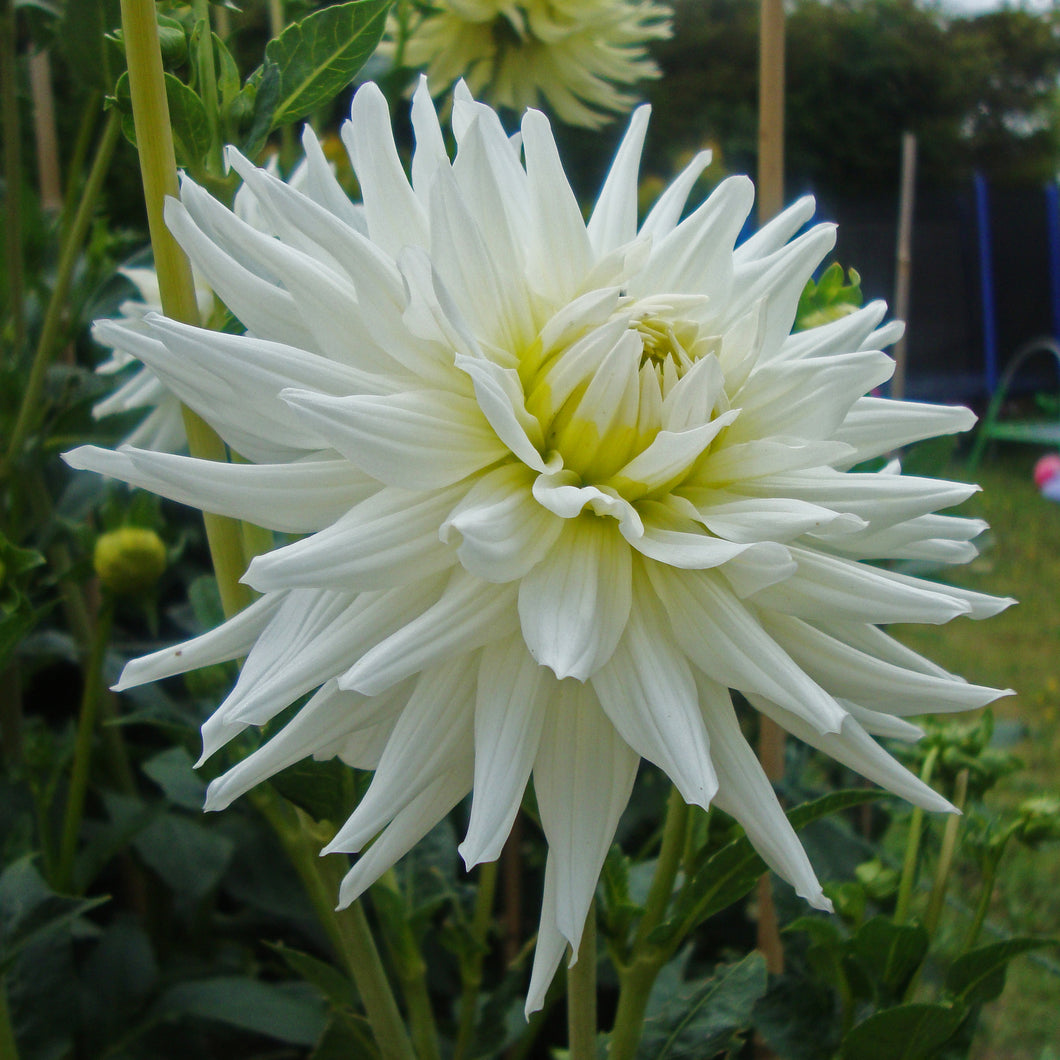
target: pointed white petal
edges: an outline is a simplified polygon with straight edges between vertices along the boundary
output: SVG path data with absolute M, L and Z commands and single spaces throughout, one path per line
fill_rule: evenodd
M 451 577 L 442 595 L 436 602 L 362 656 L 339 680 L 340 687 L 374 695 L 409 676 L 456 654 L 463 655 L 512 633 L 517 628 L 516 591 L 512 586 L 491 584 L 458 569 Z
M 684 209 L 688 196 L 694 185 L 711 161 L 713 154 L 709 151 L 701 151 L 696 154 L 674 181 L 670 183 L 649 212 L 641 228 L 641 233 L 648 235 L 657 240 L 666 237 L 676 226 Z
M 502 458 L 508 452 L 492 430 L 473 399 L 437 391 L 410 391 L 387 397 L 360 395 L 338 397 L 302 390 L 286 390 L 281 397 L 350 461 L 384 484 L 409 489 L 436 489 L 448 486 Z
M 550 695 L 556 687 L 548 674 L 528 653 L 519 634 L 486 647 L 479 666 L 474 728 L 475 758 L 473 796 L 470 820 L 465 838 L 459 849 L 468 870 L 480 862 L 494 861 L 499 856 L 518 812 L 538 749 Z
M 650 115 L 650 107 L 642 106 L 635 110 L 599 196 L 587 227 L 590 242 L 596 255 L 602 255 L 635 238 L 637 225 L 637 195 L 640 160 Z
M 963 407 L 899 401 L 864 396 L 856 402 L 833 437 L 852 446 L 852 452 L 844 463 L 838 465 L 841 469 L 923 439 L 968 431 L 974 426 L 977 417 L 968 409 Z
M 685 801 L 707 808 L 717 789 L 717 778 L 711 763 L 709 741 L 702 720 L 694 677 L 684 655 L 676 648 L 668 619 L 638 563 L 634 577 L 634 602 L 625 632 L 611 659 L 592 678 L 592 686 L 607 717 L 632 749 L 660 767 L 675 784 Z
M 583 682 L 605 663 L 613 651 L 629 618 L 631 602 L 631 553 L 612 521 L 591 515 L 583 515 L 567 521 L 551 551 L 523 578 L 518 590 L 518 609 L 523 635 L 530 653 L 541 665 L 549 667 L 560 678 L 572 677 Z
M 526 1018 L 543 1007 L 547 991 L 554 977 L 567 946 L 567 942 L 559 930 L 556 919 L 556 860 L 550 851 L 546 859 L 540 918 L 530 982 L 523 1012 Z
M 551 702 L 533 774 L 536 795 L 550 854 L 556 865 L 556 925 L 576 953 L 605 856 L 611 843 L 620 816 L 629 799 L 639 759 L 618 734 L 597 703 L 594 693 L 586 686 L 573 681 L 563 682 Z

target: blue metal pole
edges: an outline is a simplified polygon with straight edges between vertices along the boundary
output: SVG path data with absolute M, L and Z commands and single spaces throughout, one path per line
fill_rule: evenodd
M 998 380 L 997 331 L 995 296 L 993 275 L 988 188 L 985 177 L 977 172 L 973 178 L 975 197 L 980 275 L 984 354 L 984 375 L 987 392 L 992 394 L 996 388 Z
M 1051 181 L 1045 185 L 1046 219 L 1049 271 L 1049 282 L 1053 337 L 1060 342 L 1060 189 L 1055 181 Z

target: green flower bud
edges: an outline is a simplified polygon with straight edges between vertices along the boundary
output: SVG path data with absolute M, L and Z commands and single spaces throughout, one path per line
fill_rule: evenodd
M 155 532 L 145 528 L 128 526 L 101 535 L 97 540 L 94 552 L 94 568 L 104 587 L 118 596 L 137 596 L 145 594 L 154 586 L 166 568 L 166 553 L 164 544 Z
M 1060 797 L 1053 795 L 1040 795 L 1026 799 L 1019 805 L 1018 810 L 1021 819 L 1019 833 L 1020 840 L 1032 848 L 1043 842 L 1060 840 Z

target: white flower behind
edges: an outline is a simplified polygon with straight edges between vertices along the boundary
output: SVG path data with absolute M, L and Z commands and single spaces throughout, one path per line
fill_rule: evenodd
M 977 708 L 1002 693 L 957 679 L 890 639 L 880 624 L 993 615 L 1009 602 L 883 570 L 864 561 L 904 558 L 957 563 L 971 559 L 982 522 L 936 514 L 971 495 L 971 486 L 848 468 L 919 439 L 969 428 L 968 410 L 866 397 L 894 368 L 880 348 L 899 335 L 880 302 L 812 331 L 789 334 L 801 288 L 834 241 L 831 225 L 800 231 L 814 208 L 804 199 L 734 250 L 753 197 L 750 181 L 730 178 L 683 221 L 686 196 L 709 159 L 700 155 L 667 189 L 638 230 L 635 191 L 648 110 L 636 112 L 587 225 L 568 184 L 546 119 L 529 110 L 516 140 L 461 86 L 452 107 L 457 156 L 450 161 L 425 83 L 411 106 L 417 144 L 408 181 L 394 144 L 386 101 L 373 84 L 360 88 L 343 135 L 363 191 L 363 227 L 325 167 L 310 197 L 229 152 L 273 235 L 244 223 L 187 179 L 166 220 L 204 278 L 248 329 L 245 336 L 207 332 L 149 314 L 140 325 L 100 322 L 100 340 L 139 358 L 250 463 L 224 465 L 139 450 L 76 449 L 66 459 L 196 506 L 306 537 L 254 560 L 244 578 L 262 597 L 218 630 L 128 664 L 119 689 L 245 655 L 238 684 L 204 727 L 204 757 L 310 692 L 312 697 L 273 738 L 211 785 L 207 808 L 216 809 L 308 754 L 375 771 L 371 786 L 327 850 L 357 852 L 375 838 L 342 883 L 341 902 L 350 903 L 471 791 L 471 820 L 460 850 L 468 866 L 498 857 L 532 775 L 549 853 L 528 1010 L 539 1006 L 567 943 L 576 950 L 601 867 L 642 757 L 662 767 L 689 803 L 719 806 L 739 820 L 766 861 L 814 905 L 828 907 L 816 877 L 737 721 L 730 688 L 800 739 L 926 809 L 951 807 L 877 746 L 873 736 L 916 738 L 906 715 Z

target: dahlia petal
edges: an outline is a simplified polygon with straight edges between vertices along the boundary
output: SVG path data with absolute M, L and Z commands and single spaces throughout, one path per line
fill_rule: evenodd
M 650 115 L 650 106 L 641 106 L 634 112 L 597 200 L 587 227 L 588 236 L 594 252 L 598 255 L 605 254 L 636 237 L 638 204 L 637 197 L 639 166 Z
M 433 780 L 426 788 L 399 811 L 369 850 L 362 854 L 343 879 L 339 891 L 338 908 L 342 909 L 353 903 L 375 882 L 445 817 L 468 792 L 471 782 L 471 767 L 469 759 L 465 759 L 446 773 Z
M 562 520 L 536 502 L 531 493 L 535 473 L 520 463 L 508 463 L 488 472 L 479 478 L 463 498 L 436 527 L 436 535 L 449 545 L 458 542 L 456 553 L 463 567 L 471 573 L 491 582 L 510 582 L 522 577 L 546 555 L 560 535 L 564 524 Z
M 640 233 L 650 235 L 655 241 L 664 238 L 675 228 L 684 210 L 688 196 L 697 180 L 712 160 L 712 152 L 702 151 L 696 154 L 676 178 L 665 190 L 655 203 L 642 224 Z
M 784 581 L 794 573 L 797 567 L 789 549 L 778 542 L 762 541 L 745 550 L 720 568 L 720 573 L 739 599 L 747 599 L 764 589 Z
M 784 812 L 765 773 L 743 736 L 727 689 L 702 674 L 696 674 L 703 716 L 713 750 L 713 758 L 720 786 L 713 802 L 742 825 L 756 850 L 774 871 L 793 886 L 797 893 L 815 907 L 828 911 L 833 910 L 830 901 L 825 897 L 807 856 Z
M 282 729 L 256 750 L 208 784 L 204 809 L 211 811 L 223 810 L 247 791 L 281 771 L 311 755 L 315 756 L 337 741 L 347 739 L 351 733 L 376 726 L 384 719 L 395 720 L 407 696 L 407 689 L 401 686 L 379 697 L 369 698 L 339 691 L 333 682 L 328 682 L 308 701 Z
M 897 401 L 866 396 L 855 402 L 842 424 L 836 428 L 834 438 L 851 446 L 852 452 L 840 467 L 846 467 L 927 438 L 968 431 L 975 425 L 976 417 L 969 409 L 962 407 Z
M 439 391 L 411 391 L 386 397 L 357 394 L 342 398 L 305 390 L 284 390 L 281 397 L 352 463 L 387 485 L 410 489 L 438 489 L 452 484 L 504 457 L 508 452 L 491 429 L 473 399 Z
M 678 643 L 691 662 L 716 682 L 741 691 L 757 691 L 793 711 L 821 732 L 838 731 L 845 715 L 832 696 L 812 680 L 775 639 L 763 628 L 761 617 L 751 613 L 726 586 L 723 580 L 710 572 L 690 571 L 679 574 L 661 564 L 649 563 L 646 568 L 665 608 Z
M 614 474 L 607 484 L 631 500 L 661 490 L 674 481 L 679 480 L 713 442 L 723 430 L 735 422 L 739 414 L 738 410 L 731 410 L 701 426 L 678 432 L 660 430 L 650 445 Z
M 406 245 L 427 247 L 430 243 L 427 211 L 410 186 L 399 158 L 392 131 L 388 103 L 377 85 L 369 82 L 358 88 L 352 103 L 350 120 L 342 126 L 340 133 L 360 183 L 369 235 L 372 241 L 393 257 Z
M 371 839 L 381 828 L 438 778 L 451 773 L 465 762 L 470 766 L 477 662 L 472 655 L 462 655 L 422 673 L 395 725 L 369 787 L 354 811 L 322 852 L 355 852 Z M 471 778 L 468 774 L 464 792 L 469 789 Z
M 911 742 L 916 742 L 924 736 L 924 730 L 916 725 L 898 717 L 869 709 L 847 701 L 840 701 L 842 705 L 861 726 L 871 735 Z
M 538 751 L 549 699 L 554 687 L 545 670 L 532 659 L 519 635 L 484 648 L 479 668 L 474 727 L 475 763 L 472 808 L 466 835 L 459 849 L 468 870 L 478 863 L 492 861 L 499 857 L 520 807 L 526 785 Z
M 464 490 L 451 488 L 423 495 L 391 487 L 386 487 L 314 535 L 254 558 L 242 580 L 261 592 L 300 587 L 324 587 L 352 591 L 382 589 L 419 580 L 449 568 L 457 560 L 453 550 L 439 540 L 439 526 Z
M 521 383 L 517 373 L 481 358 L 468 357 L 457 354 L 455 360 L 456 367 L 470 378 L 480 410 L 501 442 L 528 467 L 538 471 L 545 471 L 548 465 L 541 455 L 545 445 L 540 423 L 526 412 Z
M 614 651 L 629 617 L 631 605 L 631 556 L 629 548 L 613 531 L 610 521 L 589 514 L 567 520 L 553 549 L 522 579 L 518 591 L 519 619 L 528 650 L 540 665 L 549 667 L 559 679 L 571 677 L 584 682 L 604 664 Z
M 717 358 L 708 355 L 695 362 L 665 397 L 661 411 L 661 425 L 666 431 L 679 432 L 691 429 L 711 421 L 713 411 L 725 392 L 725 374 Z
M 816 206 L 814 197 L 810 195 L 802 196 L 741 243 L 733 253 L 734 260 L 739 263 L 756 260 L 774 253 L 782 247 L 806 224 L 812 219 Z
M 905 577 L 861 563 L 824 554 L 808 549 L 793 547 L 790 551 L 799 568 L 791 577 L 756 594 L 753 598 L 754 604 L 783 613 L 813 619 L 826 614 L 830 620 L 864 622 L 883 624 L 898 622 L 918 622 L 942 624 L 971 611 L 970 605 L 944 586 Z
M 304 189 L 305 194 L 325 210 L 356 231 L 367 236 L 367 228 L 361 208 L 354 205 L 336 178 L 311 125 L 304 125 L 301 139 L 306 159 Z
M 900 716 L 904 716 L 975 709 L 1013 692 L 974 685 L 954 677 L 945 678 L 914 672 L 870 656 L 799 619 L 786 615 L 763 613 L 762 620 L 769 632 L 807 674 L 828 687 L 834 694 L 864 706 Z
M 833 463 L 847 458 L 852 451 L 850 447 L 830 440 L 810 441 L 800 439 L 764 438 L 720 447 L 705 456 L 697 465 L 694 477 L 694 483 L 714 488 L 721 488 L 729 484 L 792 471 L 804 471 Z
M 600 872 L 620 816 L 629 799 L 639 760 L 601 710 L 592 691 L 578 682 L 566 681 L 561 684 L 549 709 L 533 774 L 541 821 L 556 868 L 556 926 L 576 954 Z
M 592 251 L 579 206 L 564 172 L 548 121 L 540 111 L 528 110 L 522 121 L 523 144 L 529 191 L 535 222 L 529 235 L 528 266 L 543 292 L 547 292 L 556 302 L 564 301 L 580 293 L 583 279 L 592 265 Z
M 721 540 L 705 533 L 690 520 L 681 518 L 672 508 L 658 502 L 642 501 L 638 507 L 643 522 L 643 534 L 631 534 L 626 540 L 644 556 L 673 567 L 688 569 L 705 569 L 725 564 L 752 546 Z
M 247 652 L 268 625 L 283 602 L 286 594 L 272 594 L 255 601 L 241 612 L 214 629 L 189 640 L 129 661 L 112 690 L 119 692 L 153 681 L 239 658 Z
M 880 748 L 852 716 L 846 719 L 839 733 L 820 734 L 794 715 L 766 699 L 751 693 L 747 698 L 753 707 L 796 737 L 889 791 L 924 809 L 934 812 L 958 812 L 954 806 Z
M 302 321 L 293 297 L 270 280 L 255 273 L 220 246 L 197 226 L 184 203 L 167 198 L 164 211 L 166 226 L 212 289 L 237 318 L 253 333 L 306 350 L 315 350 L 314 340 Z
M 730 541 L 739 542 L 763 541 L 788 542 L 808 532 L 838 524 L 837 540 L 867 524 L 855 516 L 838 513 L 810 502 L 784 497 L 742 497 L 726 491 L 694 486 L 681 486 L 679 495 L 693 506 L 698 520 L 713 533 Z
M 84 445 L 62 456 L 70 467 L 99 472 L 181 503 L 283 532 L 310 533 L 326 527 L 379 489 L 378 484 L 345 461 L 334 459 L 308 459 L 302 462 L 267 465 L 231 464 L 125 447 L 115 452 Z
M 426 76 L 421 74 L 412 98 L 411 119 L 415 140 L 415 149 L 412 156 L 411 169 L 412 186 L 423 205 L 429 203 L 430 189 L 436 174 L 441 168 L 449 168 L 449 158 L 437 112 L 428 89 Z
M 846 353 L 859 350 L 885 315 L 887 307 L 885 302 L 877 300 L 825 324 L 792 334 L 784 341 L 781 352 L 784 360 L 792 360 L 804 357 L 820 357 Z M 881 349 L 883 344 L 874 345 L 870 349 Z
M 537 476 L 532 487 L 533 495 L 539 504 L 564 519 L 571 519 L 587 509 L 600 516 L 609 516 L 618 521 L 622 533 L 629 541 L 643 533 L 643 524 L 635 508 L 626 500 L 610 489 L 575 485 L 581 479 L 571 471 L 560 470 L 547 472 Z
M 674 646 L 667 619 L 642 571 L 634 574 L 634 604 L 624 634 L 610 660 L 592 676 L 592 686 L 607 717 L 634 751 L 660 767 L 673 782 L 686 802 L 707 808 L 719 785 L 711 762 L 709 742 L 703 723 L 694 677 L 684 655 Z
M 560 932 L 557 923 L 556 896 L 556 859 L 550 852 L 546 858 L 539 925 L 535 947 L 530 982 L 524 1007 L 524 1015 L 528 1020 L 532 1013 L 540 1010 L 544 1005 L 546 994 L 567 948 L 567 941 Z
M 441 597 L 400 629 L 389 635 L 364 655 L 338 679 L 340 687 L 372 695 L 378 694 L 404 678 L 436 664 L 456 651 L 466 653 L 509 635 L 517 628 L 514 587 L 494 585 L 458 570 L 451 577 Z

